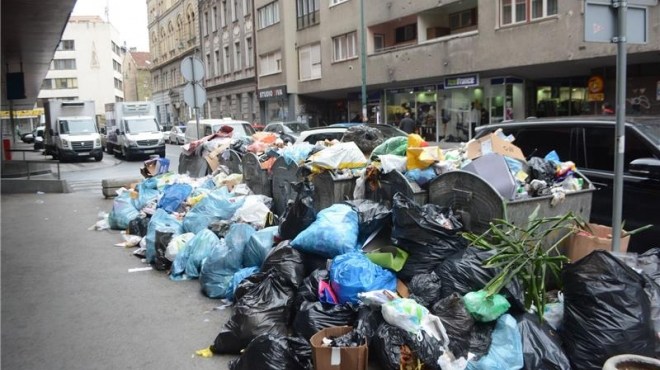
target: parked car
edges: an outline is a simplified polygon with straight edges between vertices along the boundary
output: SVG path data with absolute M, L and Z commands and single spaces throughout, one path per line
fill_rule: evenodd
M 228 118 L 223 118 L 221 119 L 203 119 L 197 124 L 196 120 L 191 120 L 187 122 L 185 133 L 185 143 L 191 142 L 212 134 L 218 132 L 223 125 L 231 126 L 233 129 L 233 138 L 244 137 L 251 137 L 255 132 L 250 123 L 246 121 L 241 121 Z M 199 125 L 199 136 L 198 133 L 198 127 Z
M 256 132 L 263 131 L 263 130 L 265 127 L 266 126 L 259 122 L 254 122 L 250 124 Z
M 544 156 L 554 149 L 562 161 L 573 161 L 577 167 L 593 184 L 598 190 L 594 192 L 591 211 L 591 221 L 602 225 L 611 225 L 612 212 L 615 127 L 615 117 L 578 117 L 551 119 L 532 119 L 477 127 L 476 139 L 501 128 L 505 134 L 512 134 L 515 138 L 515 144 L 528 156 Z M 653 224 L 653 228 L 632 236 L 628 250 L 632 252 L 642 252 L 652 247 L 660 246 L 660 213 L 657 208 L 660 191 L 660 117 L 628 117 L 625 124 L 625 138 L 623 208 L 622 218 L 625 230 L 632 230 L 648 224 Z
M 185 136 L 186 126 L 173 126 L 168 135 L 166 142 L 171 143 L 178 144 L 176 145 L 182 144 L 180 145 L 184 144 L 185 140 Z
M 306 142 L 314 144 L 318 141 L 330 140 L 335 140 L 342 141 L 345 132 L 350 128 L 362 124 L 360 123 L 336 123 L 328 126 L 318 127 L 310 129 L 301 133 L 295 142 Z M 393 126 L 385 124 L 366 124 L 366 126 L 378 129 L 382 132 L 385 139 L 397 136 L 408 136 L 405 132 Z
M 265 132 L 271 132 L 279 135 L 282 140 L 286 142 L 294 143 L 300 134 L 302 132 L 311 128 L 305 123 L 296 121 L 292 121 L 290 122 L 272 122 L 265 126 L 263 130 Z
M 33 140 L 33 149 L 35 150 L 39 150 L 44 149 L 45 126 L 38 126 L 32 133 L 34 139 Z

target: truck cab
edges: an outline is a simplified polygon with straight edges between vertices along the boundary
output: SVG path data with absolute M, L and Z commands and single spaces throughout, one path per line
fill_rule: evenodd
M 161 157 L 165 158 L 165 142 L 161 131 L 155 116 L 155 105 L 151 102 L 120 102 L 114 103 L 106 104 L 106 126 L 107 134 L 106 147 L 108 152 L 123 157 L 127 160 L 134 158 L 140 155 L 145 156 L 153 154 L 157 154 Z
M 49 100 L 45 105 L 46 120 L 45 145 L 44 143 L 45 154 L 64 162 L 76 159 L 93 157 L 97 161 L 101 161 L 103 157 L 103 150 L 95 119 L 95 109 L 93 101 L 80 101 L 66 102 L 54 100 Z

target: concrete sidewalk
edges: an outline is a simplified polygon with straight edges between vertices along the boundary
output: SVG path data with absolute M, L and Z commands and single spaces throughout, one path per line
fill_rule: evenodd
M 164 272 L 146 271 L 129 273 L 127 269 L 147 266 L 128 249 L 112 245 L 123 241 L 118 231 L 89 231 L 88 227 L 94 224 L 100 211 L 109 212 L 113 201 L 103 199 L 100 194 L 72 193 L 68 194 L 27 194 L 1 195 L 2 339 L 2 369 L 226 369 L 232 356 L 217 356 L 207 359 L 192 356 L 195 351 L 211 344 L 230 314 L 232 310 L 214 311 L 219 302 L 201 294 L 199 281 L 173 282 Z

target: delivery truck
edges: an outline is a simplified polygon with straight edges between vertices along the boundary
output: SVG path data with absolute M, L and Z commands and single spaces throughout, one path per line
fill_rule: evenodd
M 109 103 L 105 105 L 106 131 L 106 151 L 128 160 L 141 156 L 146 156 L 156 154 L 163 158 L 165 157 L 165 141 L 156 118 L 156 107 L 153 102 L 142 101 L 138 102 L 123 102 Z
M 51 99 L 44 103 L 45 123 L 44 151 L 46 155 L 52 155 L 54 159 L 58 159 L 63 162 L 69 161 L 79 158 L 93 158 L 97 161 L 101 161 L 103 157 L 103 151 L 95 117 L 95 101 L 63 101 Z

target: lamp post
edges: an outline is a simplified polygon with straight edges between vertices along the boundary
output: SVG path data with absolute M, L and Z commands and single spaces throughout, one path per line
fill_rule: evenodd
M 364 0 L 360 0 L 360 18 L 361 40 L 361 58 L 361 93 L 362 113 L 363 121 L 367 116 L 367 106 L 366 71 L 366 32 L 364 18 Z

